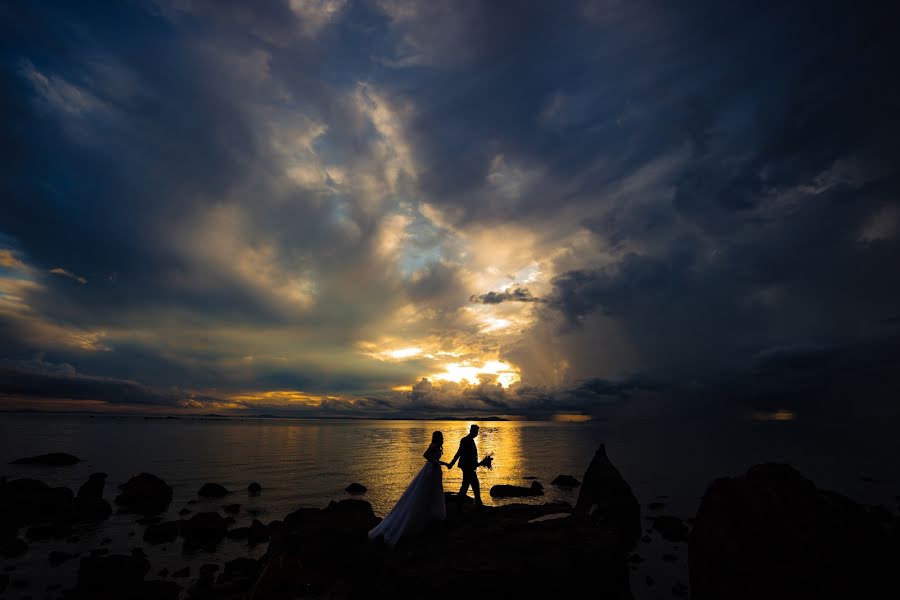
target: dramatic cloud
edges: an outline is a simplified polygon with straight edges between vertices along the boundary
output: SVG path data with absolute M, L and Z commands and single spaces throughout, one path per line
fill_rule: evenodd
M 150 0 L 116 4 L 11 2 L 0 7 L 0 198 L 0 395 L 9 406 L 79 406 L 92 409 L 265 412 L 312 415 L 601 414 L 608 406 L 663 395 L 674 403 L 764 414 L 822 413 L 841 409 L 884 411 L 894 383 L 887 366 L 900 358 L 900 85 L 900 51 L 894 6 L 788 3 L 763 10 L 755 3 L 575 2 L 410 2 L 399 0 L 272 0 L 260 1 Z

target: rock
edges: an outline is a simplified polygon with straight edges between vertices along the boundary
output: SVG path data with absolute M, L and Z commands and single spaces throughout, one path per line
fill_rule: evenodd
M 653 501 L 648 504 L 648 509 L 652 510 L 654 511 L 663 509 L 665 507 L 665 503 L 663 502 L 657 501 Z
M 146 558 L 138 556 L 115 555 L 107 556 L 93 556 L 82 558 L 80 563 L 75 591 L 78 596 L 90 598 L 132 598 L 137 588 L 150 568 L 150 564 Z
M 166 578 L 170 574 L 169 569 L 164 567 L 158 573 L 159 577 Z
M 25 535 L 30 540 L 63 539 L 69 537 L 72 533 L 71 526 L 67 523 L 53 523 L 49 524 L 37 525 L 28 528 Z
M 237 514 L 240 512 L 241 504 L 230 504 L 223 507 L 224 512 L 230 514 Z
M 229 515 L 223 518 L 226 524 L 226 526 L 230 526 L 237 522 L 234 516 Z
M 634 547 L 641 535 L 640 506 L 631 488 L 608 458 L 603 444 L 601 444 L 584 475 L 574 512 L 581 515 L 590 515 L 594 518 L 609 523 L 618 533 L 623 549 L 629 550 Z
M 58 453 L 50 453 L 31 457 L 21 458 L 11 462 L 11 464 L 53 466 L 65 466 L 75 464 L 81 461 L 79 458 L 70 454 L 56 452 Z
M 262 488 L 260 484 L 256 482 L 251 482 L 248 486 L 248 492 L 251 494 L 259 494 L 262 490 Z
M 131 593 L 129 600 L 177 600 L 180 594 L 181 588 L 178 584 L 172 581 L 154 580 L 140 582 Z
M 184 516 L 192 513 L 191 509 L 183 508 L 178 512 L 179 516 Z
M 665 562 L 675 562 L 679 559 L 676 555 L 669 553 L 665 553 L 667 554 L 663 554 L 661 558 Z
M 527 487 L 508 485 L 496 485 L 491 487 L 490 494 L 493 497 L 503 498 L 514 497 L 526 497 L 543 495 L 543 487 L 538 481 L 532 481 L 531 487 Z
M 208 498 L 215 497 L 222 497 L 228 494 L 228 490 L 219 484 L 215 483 L 205 483 L 198 491 L 198 496 Z
M 665 540 L 672 542 L 676 542 L 687 541 L 689 531 L 687 527 L 679 518 L 672 516 L 659 516 L 654 519 L 652 528 L 660 533 Z
M 190 576 L 190 567 L 186 566 L 179 570 L 174 572 L 172 575 L 173 578 L 185 578 Z
M 574 477 L 570 475 L 558 475 L 550 484 L 562 487 L 577 487 L 581 485 L 581 482 Z
M 8 540 L 0 540 L 0 557 L 7 559 L 16 558 L 26 553 L 28 549 L 27 543 L 23 540 L 19 538 L 15 538 Z
M 227 529 L 227 525 L 225 520 L 222 516 L 215 512 L 202 512 L 196 514 L 188 520 L 182 522 L 181 532 L 185 540 L 186 544 L 194 546 L 208 546 L 217 544 L 225 536 Z
M 144 541 L 152 544 L 158 544 L 173 541 L 178 536 L 179 530 L 179 523 L 176 521 L 169 521 L 148 526 L 144 533 L 143 538 Z
M 34 523 L 67 523 L 72 521 L 74 517 L 74 494 L 70 489 L 63 487 L 52 488 L 40 481 L 26 478 L 8 481 L 0 487 L 0 513 L 7 524 L 3 528 L 14 527 Z
M 344 490 L 348 493 L 354 495 L 358 495 L 363 494 L 367 492 L 367 488 L 359 483 L 353 482 Z
M 115 498 L 115 502 L 127 510 L 148 515 L 164 512 L 172 500 L 173 492 L 172 488 L 161 479 L 149 473 L 141 473 L 120 486 L 121 493 Z
M 80 487 L 76 497 L 80 500 L 91 501 L 102 499 L 107 475 L 106 473 L 95 473 L 90 475 L 87 481 Z
M 236 540 L 239 539 L 247 539 L 249 536 L 250 527 L 239 527 L 229 530 L 226 534 L 226 538 Z
M 683 582 L 676 581 L 672 588 L 672 595 L 676 597 L 686 597 L 689 589 Z
M 90 551 L 90 555 L 93 556 L 103 556 L 108 554 L 110 549 L 106 548 L 95 548 Z
M 226 563 L 223 573 L 216 580 L 214 588 L 217 597 L 244 598 L 259 576 L 261 566 L 257 561 L 250 558 L 240 557 Z
M 254 519 L 252 522 L 248 532 L 248 544 L 254 545 L 266 542 L 270 539 L 270 533 L 269 528 L 258 520 Z
M 67 552 L 54 550 L 50 552 L 48 556 L 48 560 L 51 566 L 58 566 L 76 556 Z
M 401 540 L 395 551 L 369 542 L 366 534 L 378 521 L 368 503 L 353 499 L 354 504 L 334 503 L 322 510 L 302 509 L 288 515 L 269 543 L 267 559 L 249 597 L 253 600 L 270 600 L 303 596 L 329 598 L 379 597 L 390 598 L 434 597 L 439 598 L 471 596 L 473 582 L 477 582 L 478 595 L 491 598 L 584 597 L 586 589 L 592 597 L 620 600 L 630 598 L 627 561 L 614 532 L 590 519 L 558 519 L 529 523 L 535 518 L 560 512 L 561 505 L 510 505 L 457 516 L 452 510 L 447 521 Z
M 718 479 L 708 487 L 703 497 L 689 541 L 690 589 L 695 599 L 728 598 L 739 600 L 754 598 L 784 599 L 805 598 L 900 598 L 900 580 L 896 566 L 900 561 L 897 546 L 891 541 L 886 528 L 863 506 L 837 493 L 822 490 L 792 467 L 784 464 L 762 464 L 751 467 L 743 476 Z

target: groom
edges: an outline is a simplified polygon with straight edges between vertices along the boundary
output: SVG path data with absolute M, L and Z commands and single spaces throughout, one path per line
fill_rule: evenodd
M 479 465 L 477 448 L 475 442 L 475 438 L 478 434 L 479 429 L 478 425 L 472 424 L 469 434 L 461 439 L 458 451 L 447 467 L 451 470 L 458 459 L 459 467 L 463 471 L 462 484 L 458 496 L 457 510 L 461 511 L 464 500 L 470 484 L 475 496 L 476 507 L 481 508 L 480 486 L 476 471 Z

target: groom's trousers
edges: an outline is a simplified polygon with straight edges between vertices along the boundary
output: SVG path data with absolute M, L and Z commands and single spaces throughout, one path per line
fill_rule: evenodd
M 463 474 L 462 483 L 459 493 L 458 509 L 461 510 L 464 498 L 470 486 L 471 486 L 475 497 L 476 504 L 481 505 L 480 486 L 476 471 L 475 469 L 462 469 Z

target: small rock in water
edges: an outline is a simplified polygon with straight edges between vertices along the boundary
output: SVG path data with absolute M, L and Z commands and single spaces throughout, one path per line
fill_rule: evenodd
M 576 487 L 580 486 L 580 481 L 574 477 L 570 475 L 558 475 L 550 484 L 563 487 Z
M 121 493 L 115 498 L 115 502 L 127 510 L 148 515 L 157 514 L 165 511 L 172 499 L 173 489 L 161 479 L 149 473 L 141 473 L 120 486 Z
M 21 458 L 14 461 L 10 464 L 30 464 L 48 466 L 63 466 L 75 464 L 81 461 L 79 458 L 70 454 L 56 452 L 58 453 L 50 453 L 36 456 Z
M 237 514 L 240 512 L 241 504 L 231 504 L 223 506 L 224 512 L 230 514 Z
M 143 540 L 152 544 L 158 544 L 172 541 L 178 536 L 179 530 L 179 523 L 176 521 L 169 521 L 151 525 L 144 531 Z
M 254 519 L 249 529 L 248 540 L 248 544 L 253 545 L 263 543 L 269 540 L 270 536 L 270 528 L 265 525 L 258 520 Z
M 496 485 L 491 487 L 490 494 L 493 497 L 498 497 L 502 498 L 513 497 L 523 497 L 543 495 L 543 487 L 538 481 L 533 481 L 530 487 L 526 487 L 509 485 Z
M 186 515 L 191 514 L 192 511 L 191 510 L 186 508 L 182 508 L 179 512 L 178 514 L 181 516 L 185 516 Z
M 226 521 L 222 516 L 215 512 L 202 512 L 195 515 L 189 519 L 182 522 L 181 532 L 187 544 L 191 545 L 202 546 L 215 545 L 226 535 L 227 525 Z
M 239 527 L 229 530 L 226 534 L 227 539 L 247 539 L 249 536 L 250 527 Z
M 354 482 L 349 485 L 345 490 L 347 493 L 355 495 L 363 494 L 367 492 L 367 488 L 359 483 Z
M 223 486 L 216 483 L 205 483 L 198 491 L 198 496 L 203 497 L 221 497 L 226 495 L 230 492 Z
M 190 567 L 186 566 L 179 570 L 174 572 L 172 575 L 173 578 L 184 578 L 190 576 Z
M 248 486 L 248 492 L 252 494 L 257 494 L 261 492 L 262 488 L 260 484 L 256 482 L 251 482 Z
M 650 502 L 648 505 L 648 509 L 653 510 L 660 510 L 664 508 L 666 503 L 658 501 L 653 501 L 655 502 Z

